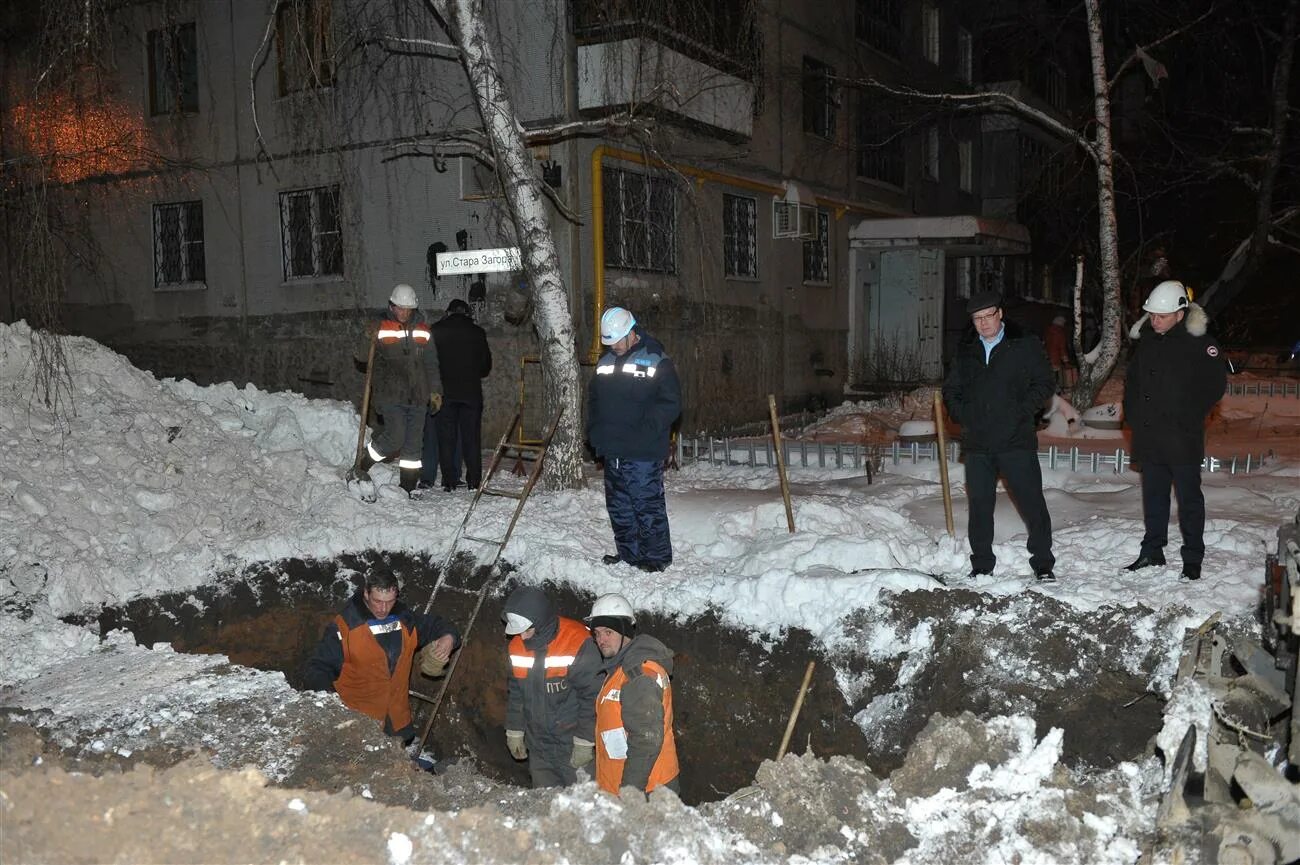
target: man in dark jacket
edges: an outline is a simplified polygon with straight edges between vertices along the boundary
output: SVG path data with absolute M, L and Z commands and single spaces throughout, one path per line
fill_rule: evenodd
M 369 481 L 368 469 L 378 462 L 398 457 L 400 486 L 409 494 L 417 484 L 421 473 L 424 423 L 430 407 L 436 411 L 442 400 L 438 355 L 432 343 L 432 332 L 418 305 L 416 293 L 410 285 L 399 284 L 392 290 L 386 314 L 367 330 L 366 338 L 357 349 L 357 361 L 363 367 L 368 356 L 371 340 L 375 340 L 374 369 L 371 374 L 371 405 L 377 408 L 378 422 L 376 430 L 359 467 L 358 478 Z
M 325 629 L 321 639 L 306 664 L 304 678 L 308 690 L 335 691 L 346 705 L 381 722 L 385 733 L 409 742 L 415 735 L 409 698 L 410 672 L 415 665 L 427 676 L 441 676 L 451 652 L 459 646 L 460 638 L 454 627 L 440 618 L 413 611 L 398 601 L 398 584 L 392 573 L 372 571 L 366 575 L 363 585 Z
M 1136 341 L 1127 369 L 1123 404 L 1125 420 L 1131 429 L 1133 458 L 1141 467 L 1145 531 L 1138 558 L 1124 569 L 1131 571 L 1166 564 L 1163 549 L 1167 541 L 1171 483 L 1177 500 L 1184 579 L 1199 580 L 1204 554 L 1203 535 L 1205 512 L 1200 473 L 1204 456 L 1205 420 L 1226 389 L 1226 368 L 1218 345 L 1206 335 L 1208 319 L 1201 307 L 1190 302 L 1183 284 L 1169 279 L 1155 287 L 1144 304 L 1145 315 L 1130 329 L 1130 338 Z
M 492 357 L 484 329 L 473 322 L 468 304 L 456 298 L 449 304 L 447 315 L 433 326 L 444 394 L 443 407 L 436 413 L 437 443 L 444 490 L 450 491 L 460 484 L 460 458 L 464 459 L 466 484 L 471 491 L 480 485 L 482 472 L 481 421 L 483 409 L 483 393 L 481 380 L 491 373 Z
M 621 594 L 609 594 L 596 599 L 588 620 L 596 643 L 605 661 L 606 677 L 596 702 L 596 781 L 601 788 L 616 795 L 629 786 L 647 795 L 660 786 L 680 793 L 678 761 L 673 726 L 673 694 L 671 684 L 673 653 L 659 640 L 647 634 L 635 634 L 635 616 L 629 602 Z
M 1050 517 L 1042 491 L 1042 477 L 1037 455 L 1036 416 L 1055 392 L 1051 370 L 1040 341 L 1011 322 L 1004 322 L 1000 296 L 994 292 L 981 292 L 967 301 L 977 337 L 961 344 L 942 390 L 949 415 L 961 425 L 968 507 L 968 530 L 972 576 L 992 574 L 996 561 L 992 548 L 997 479 L 1000 473 L 1027 527 L 1031 569 L 1039 580 L 1055 581 Z
M 587 438 L 598 459 L 604 462 L 605 499 L 618 553 L 604 556 L 606 565 L 622 561 L 650 572 L 663 570 L 673 561 L 663 482 L 664 464 L 669 455 L 671 427 L 681 413 L 680 385 L 674 365 L 660 342 L 644 332 L 628 310 L 613 306 L 601 316 L 601 343 L 609 348 L 600 358 L 588 389 Z
M 544 592 L 534 586 L 522 586 L 512 591 L 504 606 L 505 633 L 510 636 L 509 649 L 510 672 L 507 678 L 506 740 L 508 749 L 514 758 L 528 761 L 533 787 L 563 786 L 575 783 L 577 770 L 594 760 L 595 701 L 601 685 L 603 659 L 586 626 L 577 620 L 558 616 Z

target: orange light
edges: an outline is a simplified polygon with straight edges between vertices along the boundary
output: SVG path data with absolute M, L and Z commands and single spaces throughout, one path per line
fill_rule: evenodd
M 47 176 L 59 183 L 70 183 L 93 176 L 118 174 L 148 165 L 151 161 L 148 134 L 141 116 L 112 101 L 102 100 L 93 104 L 84 104 L 64 94 L 45 96 L 38 105 L 24 104 L 15 106 L 12 116 L 15 133 L 27 152 L 45 162 Z

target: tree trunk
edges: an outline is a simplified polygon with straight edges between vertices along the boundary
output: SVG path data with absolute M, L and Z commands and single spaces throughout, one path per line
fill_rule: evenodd
M 1109 86 L 1107 78 L 1099 0 L 1085 0 L 1094 92 L 1095 137 L 1092 143 L 1097 183 L 1099 275 L 1102 283 L 1102 316 L 1098 343 L 1090 352 L 1079 352 L 1079 380 L 1073 392 L 1074 404 L 1082 410 L 1092 406 L 1097 394 L 1115 366 L 1121 346 L 1121 287 L 1114 180 Z
M 429 0 L 449 29 L 449 35 L 461 50 L 466 74 L 496 160 L 497 170 L 518 237 L 522 257 L 534 303 L 534 319 L 539 338 L 546 414 L 551 419 L 562 405 L 563 413 L 547 458 L 543 478 L 548 489 L 575 488 L 583 486 L 580 416 L 581 400 L 573 323 L 541 183 L 502 80 L 489 38 L 481 0 Z

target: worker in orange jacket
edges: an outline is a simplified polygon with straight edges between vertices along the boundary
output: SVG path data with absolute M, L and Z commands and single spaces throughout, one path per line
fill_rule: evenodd
M 576 770 L 590 763 L 594 757 L 595 704 L 602 676 L 602 659 L 587 627 L 578 620 L 558 616 L 546 594 L 534 586 L 519 586 L 508 597 L 502 612 L 506 634 L 510 636 L 507 684 L 506 743 L 511 755 L 520 761 L 527 758 L 533 787 L 566 786 L 576 782 Z
M 621 594 L 607 594 L 597 599 L 588 618 L 595 642 L 606 661 L 607 676 L 596 701 L 596 780 L 601 788 L 618 796 L 621 789 L 630 786 L 647 794 L 661 786 L 679 792 L 679 770 L 673 730 L 672 653 L 662 642 L 647 634 L 635 634 L 635 615 L 629 602 Z
M 423 674 L 436 677 L 443 673 L 451 652 L 459 647 L 460 637 L 454 627 L 439 617 L 416 612 L 398 601 L 398 583 L 392 573 L 372 571 L 366 575 L 362 586 L 327 627 L 307 663 L 305 673 L 307 689 L 337 692 L 345 705 L 382 723 L 385 733 L 399 738 L 408 746 L 415 737 L 409 694 L 411 670 L 417 666 Z

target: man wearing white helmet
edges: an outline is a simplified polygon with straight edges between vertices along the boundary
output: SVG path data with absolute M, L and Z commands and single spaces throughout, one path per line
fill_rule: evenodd
M 519 586 L 508 597 L 503 609 L 504 631 L 511 638 L 508 646 L 510 670 L 507 680 L 506 743 L 509 751 L 516 760 L 527 760 L 533 787 L 568 786 L 576 782 L 576 771 L 594 759 L 595 704 L 602 676 L 602 659 L 587 627 L 577 620 L 557 615 L 547 594 L 533 586 Z
M 1127 370 L 1123 403 L 1125 420 L 1131 429 L 1133 460 L 1141 466 L 1145 532 L 1137 559 L 1124 569 L 1134 571 L 1166 564 L 1163 549 L 1167 541 L 1171 483 L 1178 501 L 1178 519 L 1182 542 L 1182 579 L 1200 579 L 1204 552 L 1203 533 L 1205 514 L 1200 475 L 1204 451 L 1204 421 L 1226 390 L 1226 368 L 1217 343 L 1206 335 L 1208 320 L 1202 308 L 1191 301 L 1183 283 L 1168 279 L 1155 287 L 1142 307 L 1146 313 L 1130 330 L 1129 337 L 1135 341 Z
M 673 561 L 663 482 L 664 464 L 669 455 L 671 427 L 681 413 L 680 385 L 674 365 L 661 344 L 640 327 L 629 310 L 611 306 L 600 319 L 601 343 L 607 347 L 588 386 L 587 438 L 597 457 L 603 460 L 606 503 L 617 551 L 604 557 L 605 564 L 626 563 L 647 571 L 662 571 Z
M 621 594 L 608 594 L 596 599 L 588 620 L 596 644 L 606 661 L 607 676 L 596 701 L 596 781 L 601 788 L 617 796 L 624 787 L 632 787 L 647 795 L 660 786 L 679 792 L 679 768 L 673 730 L 673 706 L 671 680 L 674 653 L 661 642 L 647 634 L 635 634 L 635 615 L 629 602 Z
M 409 494 L 415 487 L 421 474 L 425 416 L 430 409 L 436 412 L 442 401 L 439 364 L 430 326 L 421 311 L 415 291 L 409 284 L 397 284 L 391 293 L 386 312 L 368 328 L 365 339 L 358 349 L 357 360 L 363 371 L 371 340 L 375 340 L 374 369 L 371 375 L 371 405 L 375 407 L 378 423 L 359 467 L 359 477 L 368 480 L 368 469 L 376 463 L 398 458 L 400 486 Z

